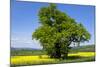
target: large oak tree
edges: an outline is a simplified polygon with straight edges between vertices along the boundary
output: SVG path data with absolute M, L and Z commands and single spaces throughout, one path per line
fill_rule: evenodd
M 35 32 L 33 32 L 32 36 L 33 40 L 34 38 L 40 41 L 41 45 L 42 45 L 44 50 L 48 52 L 46 53 L 52 58 L 62 58 L 66 59 L 68 55 L 68 52 L 70 48 L 69 48 L 72 43 L 77 43 L 78 45 L 82 42 L 89 41 L 90 37 L 91 37 L 89 32 L 86 29 L 81 23 L 77 23 L 75 20 L 75 19 L 72 18 L 65 13 L 60 11 L 59 9 L 58 11 L 56 4 L 50 4 L 50 5 L 46 7 L 42 7 L 39 12 L 38 17 L 39 15 L 39 21 L 41 22 L 38 22 L 42 25 L 37 29 L 36 28 Z

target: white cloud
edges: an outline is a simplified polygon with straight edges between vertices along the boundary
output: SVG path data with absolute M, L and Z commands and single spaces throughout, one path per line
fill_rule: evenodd
M 11 39 L 11 47 L 22 48 L 35 48 L 39 49 L 40 48 L 41 50 L 42 47 L 39 41 L 35 39 L 33 41 L 31 37 L 24 37 L 12 36 Z

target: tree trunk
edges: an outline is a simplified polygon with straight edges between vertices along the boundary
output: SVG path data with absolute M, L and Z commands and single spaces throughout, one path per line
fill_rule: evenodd
M 65 51 L 62 55 L 64 55 L 62 57 L 63 59 L 67 59 L 68 57 L 68 49 L 66 50 Z
M 55 46 L 55 53 L 54 58 L 61 58 L 61 54 L 60 49 L 61 48 L 59 43 L 56 43 Z

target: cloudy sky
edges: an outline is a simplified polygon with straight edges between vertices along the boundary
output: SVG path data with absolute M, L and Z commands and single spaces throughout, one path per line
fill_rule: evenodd
M 42 47 L 39 42 L 40 41 L 34 40 L 36 39 L 32 40 L 32 32 L 33 32 L 41 25 L 37 22 L 39 22 L 38 18 L 37 14 L 38 16 L 38 12 L 41 7 L 44 7 L 49 5 L 48 3 L 44 3 L 28 2 L 23 2 L 12 0 L 11 1 L 11 47 L 24 48 L 40 48 L 38 49 L 42 48 Z M 91 35 L 92 36 L 90 41 L 82 44 L 94 44 L 95 42 L 94 38 L 95 34 L 94 36 L 95 30 L 95 7 L 93 6 L 76 5 L 64 4 L 57 4 L 57 8 L 61 11 L 65 12 L 67 14 L 71 17 L 75 19 L 76 19 L 76 21 L 83 24 L 90 33 Z

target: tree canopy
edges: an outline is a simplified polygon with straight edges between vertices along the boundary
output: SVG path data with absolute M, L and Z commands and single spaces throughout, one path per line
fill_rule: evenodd
M 40 42 L 43 47 L 43 49 L 47 51 L 48 55 L 50 55 L 50 57 L 55 58 L 67 58 L 69 47 L 72 43 L 77 43 L 79 45 L 80 42 L 90 41 L 89 40 L 91 36 L 90 34 L 83 25 L 84 24 L 78 23 L 76 22 L 75 19 L 72 18 L 65 13 L 60 11 L 59 9 L 58 11 L 56 4 L 50 4 L 50 5 L 46 7 L 42 7 L 39 12 L 38 17 L 39 15 L 39 22 L 41 25 L 38 29 L 34 30 L 36 31 L 32 33 L 32 36 L 33 40 L 34 38 L 40 41 Z

